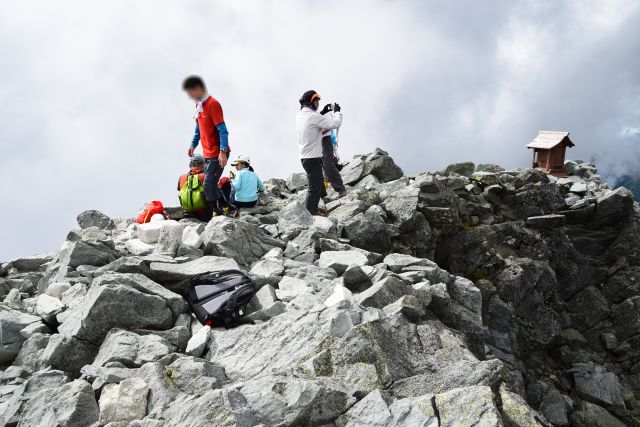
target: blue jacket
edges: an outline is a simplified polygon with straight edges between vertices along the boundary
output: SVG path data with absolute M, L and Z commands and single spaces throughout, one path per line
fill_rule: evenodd
M 241 202 L 252 202 L 257 200 L 257 191 L 264 191 L 263 185 L 258 175 L 246 168 L 236 172 L 235 178 L 231 180 L 232 185 L 235 192 L 235 200 Z

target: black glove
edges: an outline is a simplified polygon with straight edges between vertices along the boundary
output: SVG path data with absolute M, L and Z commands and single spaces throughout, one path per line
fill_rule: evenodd
M 332 105 L 330 104 L 326 104 L 321 111 L 320 114 L 324 115 L 325 114 L 332 110 Z
M 335 103 L 333 107 L 333 111 L 336 112 L 340 112 L 341 110 L 341 108 L 339 104 Z

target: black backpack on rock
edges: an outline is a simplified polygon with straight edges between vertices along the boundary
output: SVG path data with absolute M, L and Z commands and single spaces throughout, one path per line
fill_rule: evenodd
M 192 278 L 187 294 L 187 300 L 193 312 L 201 323 L 212 326 L 223 326 L 230 328 L 238 324 L 243 310 L 253 296 L 257 293 L 258 289 L 251 279 L 239 270 L 226 270 L 218 272 L 203 273 Z

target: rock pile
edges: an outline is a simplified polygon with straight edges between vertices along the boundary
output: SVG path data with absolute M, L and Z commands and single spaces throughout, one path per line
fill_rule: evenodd
M 310 216 L 303 208 L 307 180 L 295 173 L 286 180 L 271 179 L 256 208 L 244 210 L 240 219 L 218 217 L 207 223 L 184 218 L 171 209 L 172 220 L 158 227 L 152 239 L 129 220 L 112 219 L 95 210 L 82 213 L 59 253 L 10 260 L 0 266 L 0 424 L 26 426 L 253 426 L 257 425 L 398 426 L 601 426 L 640 425 L 640 209 L 626 188 L 610 189 L 601 181 L 594 166 L 583 162 L 566 162 L 570 177 L 558 179 L 530 169 L 507 171 L 496 165 L 455 164 L 440 172 L 407 177 L 384 150 L 357 157 L 342 171 L 349 194 L 342 198 L 330 191 L 325 201 L 328 218 Z M 194 274 L 231 268 L 244 269 L 261 288 L 246 310 L 251 323 L 229 330 L 200 325 L 190 314 L 183 295 Z

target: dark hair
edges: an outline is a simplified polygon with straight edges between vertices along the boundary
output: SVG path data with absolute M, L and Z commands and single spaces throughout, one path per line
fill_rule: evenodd
M 201 77 L 194 75 L 187 77 L 183 82 L 182 86 L 183 90 L 186 90 L 201 87 L 199 88 L 206 89 L 205 83 L 204 82 Z

